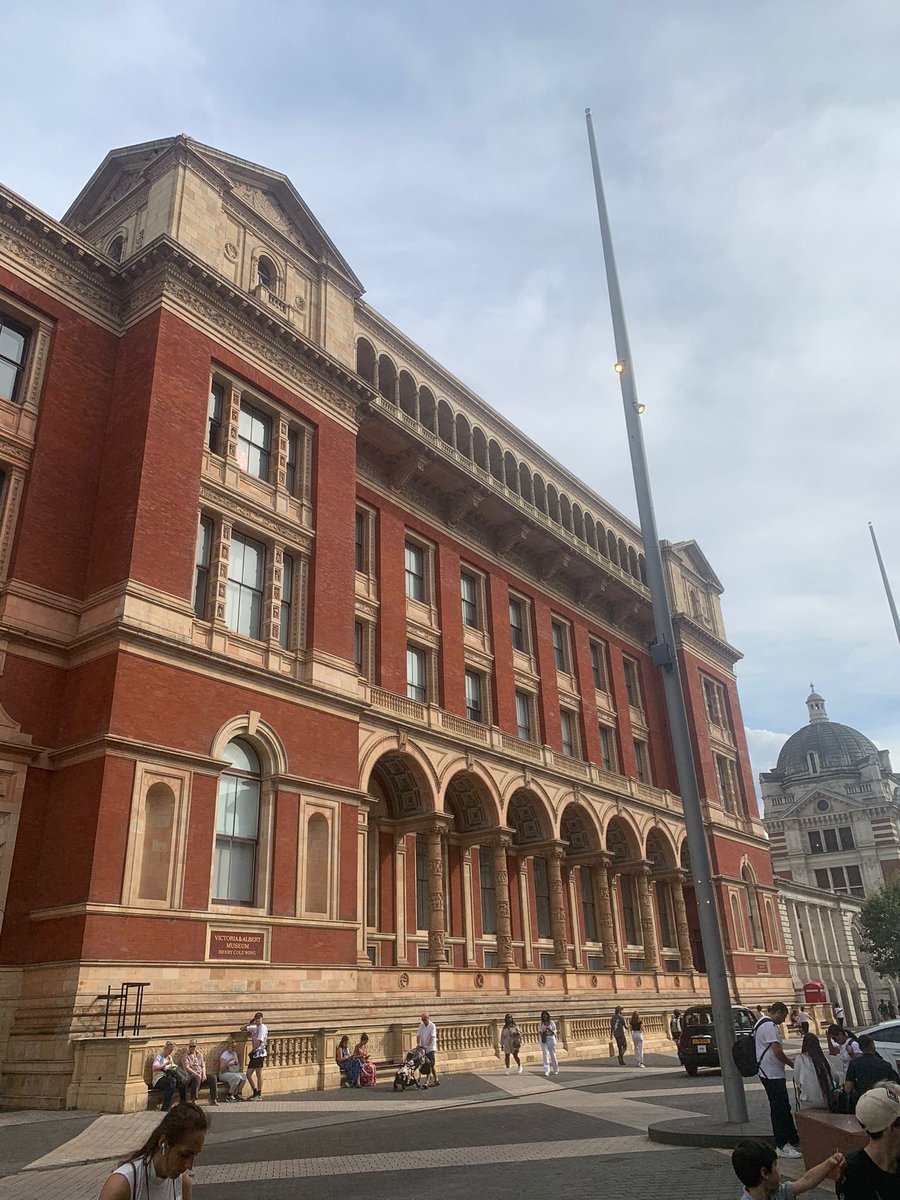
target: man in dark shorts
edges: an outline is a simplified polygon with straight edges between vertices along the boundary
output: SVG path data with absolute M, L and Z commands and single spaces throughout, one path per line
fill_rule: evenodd
M 900 1200 L 900 1089 L 891 1083 L 874 1087 L 862 1096 L 857 1104 L 856 1117 L 870 1139 L 866 1147 L 848 1156 L 843 1177 L 835 1187 L 839 1200 Z

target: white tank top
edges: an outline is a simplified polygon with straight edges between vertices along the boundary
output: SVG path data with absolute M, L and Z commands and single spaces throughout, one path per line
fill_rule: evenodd
M 182 1178 L 166 1179 L 158 1177 L 151 1161 L 141 1159 L 118 1167 L 113 1173 L 122 1175 L 128 1180 L 131 1190 L 131 1200 L 182 1200 Z

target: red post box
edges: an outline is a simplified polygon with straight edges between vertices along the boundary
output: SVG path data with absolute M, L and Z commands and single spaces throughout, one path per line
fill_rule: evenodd
M 824 985 L 820 982 L 813 981 L 803 984 L 804 999 L 806 1004 L 822 1004 L 826 1002 L 827 997 Z

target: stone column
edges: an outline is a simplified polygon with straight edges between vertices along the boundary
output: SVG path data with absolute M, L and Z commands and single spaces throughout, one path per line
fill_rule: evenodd
M 569 967 L 565 922 L 564 894 L 561 873 L 561 864 L 564 853 L 561 848 L 555 848 L 548 854 L 548 863 L 550 903 L 551 931 L 554 949 L 555 965 L 558 969 Z
M 357 852 L 358 856 L 357 871 L 357 913 L 359 923 L 357 937 L 357 966 L 367 967 L 371 966 L 367 952 L 367 939 L 368 917 L 367 909 L 368 891 L 368 839 L 370 835 L 368 824 L 368 807 L 360 804 L 357 811 L 358 825 Z
M 597 899 L 599 905 L 602 948 L 605 969 L 615 970 L 619 961 L 618 945 L 610 891 L 609 858 L 603 855 L 595 868 L 596 872 Z
M 645 967 L 646 971 L 657 971 L 659 967 L 659 956 L 649 879 L 650 875 L 650 865 L 642 864 L 637 870 L 636 875 L 643 943 Z
M 471 847 L 464 847 L 461 851 L 461 870 L 463 894 L 462 916 L 463 920 L 464 948 L 464 966 L 470 967 L 476 963 L 475 946 L 475 933 L 473 925 L 473 914 L 474 910 L 473 897 L 473 884 Z M 479 846 L 479 854 L 482 852 Z
M 511 914 L 507 852 L 511 840 L 508 836 L 500 835 L 492 841 L 496 902 L 496 928 L 498 968 L 507 969 L 515 966 L 512 942 Z
M 395 837 L 394 856 L 394 894 L 395 902 L 394 913 L 395 961 L 397 965 L 404 965 L 408 963 L 406 907 L 406 873 L 407 867 L 406 834 L 400 834 Z
M 573 955 L 575 969 L 580 970 L 583 965 L 583 949 L 580 930 L 581 924 L 579 919 L 578 896 L 578 890 L 575 877 L 575 869 L 571 867 L 566 870 L 568 893 L 569 909 L 572 919 Z M 583 890 L 585 882 L 584 872 L 579 871 L 579 883 Z
M 428 877 L 428 967 L 446 966 L 445 937 L 444 862 L 443 853 L 443 842 L 445 827 L 439 822 L 433 822 L 425 828 Z
M 534 954 L 531 921 L 528 871 L 528 858 L 523 855 L 518 861 L 520 900 L 520 909 L 522 916 L 523 955 L 524 967 L 529 968 L 534 965 Z
M 677 872 L 671 881 L 671 885 L 676 927 L 677 941 L 681 958 L 681 966 L 683 971 L 691 971 L 695 970 L 690 938 L 690 934 L 687 919 L 684 892 L 684 876 L 682 872 Z

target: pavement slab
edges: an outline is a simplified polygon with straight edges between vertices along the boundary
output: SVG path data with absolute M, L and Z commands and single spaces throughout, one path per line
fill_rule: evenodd
M 638 1200 L 664 1193 L 666 1200 L 732 1200 L 740 1192 L 726 1152 L 649 1142 L 647 1125 L 676 1118 L 701 1124 L 725 1115 L 721 1081 L 715 1074 L 689 1079 L 671 1058 L 654 1056 L 658 1061 L 643 1071 L 607 1060 L 561 1064 L 560 1074 L 546 1079 L 539 1068 L 507 1076 L 502 1069 L 478 1074 L 445 1075 L 441 1086 L 424 1092 L 392 1093 L 389 1078 L 376 1089 L 341 1089 L 216 1108 L 206 1145 L 192 1175 L 198 1200 L 234 1200 L 236 1184 L 256 1200 L 296 1200 L 381 1200 L 472 1200 L 473 1196 L 517 1200 L 550 1195 L 555 1200 Z M 68 1200 L 94 1200 L 114 1163 L 146 1138 L 162 1117 L 157 1111 L 129 1115 L 57 1114 L 0 1114 L 0 1138 L 27 1137 L 27 1162 L 17 1158 L 13 1173 L 0 1180 L 0 1200 L 41 1200 L 61 1194 Z M 748 1088 L 751 1111 L 766 1112 L 764 1092 Z

